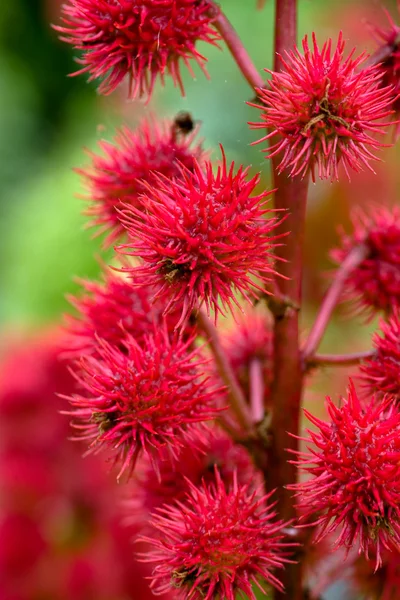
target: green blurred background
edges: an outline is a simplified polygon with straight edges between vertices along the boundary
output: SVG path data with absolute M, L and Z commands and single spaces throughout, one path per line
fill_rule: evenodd
M 269 167 L 258 147 L 248 145 L 257 138 L 257 132 L 248 131 L 247 121 L 258 119 L 257 111 L 244 103 L 250 99 L 249 89 L 238 72 L 228 52 L 208 48 L 201 48 L 209 59 L 210 82 L 200 73 L 195 81 L 185 76 L 186 98 L 181 98 L 171 85 L 157 90 L 150 106 L 146 107 L 140 102 L 125 102 L 124 91 L 107 98 L 98 97 L 94 85 L 88 85 L 84 77 L 67 77 L 74 69 L 73 50 L 58 40 L 49 22 L 58 22 L 61 2 L 57 0 L 13 0 L 0 2 L 0 323 L 3 329 L 27 328 L 58 319 L 67 306 L 64 296 L 75 289 L 74 276 L 95 276 L 99 268 L 93 254 L 100 252 L 100 241 L 91 239 L 91 232 L 84 230 L 85 219 L 80 215 L 84 202 L 75 196 L 82 191 L 79 177 L 71 170 L 89 162 L 82 147 L 95 148 L 97 139 L 112 137 L 116 125 L 125 122 L 134 123 L 141 114 L 151 111 L 171 115 L 182 109 L 187 109 L 202 122 L 202 134 L 217 157 L 217 144 L 223 142 L 229 157 L 263 172 L 265 185 L 269 185 Z M 361 201 L 381 199 L 384 192 L 392 202 L 398 186 L 397 157 L 391 149 L 384 166 L 378 165 L 378 176 L 364 175 L 354 176 L 351 187 L 347 182 L 333 185 L 325 182 L 312 186 L 310 194 L 305 291 L 309 311 L 305 311 L 305 320 L 320 298 L 327 281 L 320 273 L 328 268 L 327 251 L 336 239 L 335 224 L 347 220 L 349 205 Z M 340 0 L 299 0 L 299 28 L 301 36 L 314 30 L 321 41 L 343 29 L 345 38 L 361 50 L 375 47 L 366 22 L 384 22 L 383 5 L 396 15 L 395 2 Z M 263 11 L 255 12 L 255 0 L 224 0 L 221 4 L 242 37 L 259 69 L 271 66 L 273 42 L 273 0 L 268 0 Z

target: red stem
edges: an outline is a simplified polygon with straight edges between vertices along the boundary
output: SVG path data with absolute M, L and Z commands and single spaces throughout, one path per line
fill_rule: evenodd
M 400 35 L 398 34 L 392 44 L 385 44 L 379 47 L 372 55 L 368 57 L 364 64 L 363 62 L 362 68 L 366 68 L 367 66 L 376 65 L 384 62 L 391 58 L 400 43 Z
M 301 288 L 303 265 L 303 249 L 305 218 L 308 187 L 308 178 L 288 177 L 286 173 L 280 175 L 277 170 L 282 157 L 276 156 L 272 159 L 273 167 L 274 187 L 278 188 L 275 194 L 275 208 L 289 210 L 289 216 L 279 230 L 291 231 L 283 246 L 277 248 L 276 254 L 286 262 L 277 262 L 280 267 L 280 271 L 287 279 L 276 278 L 281 296 L 290 300 L 284 314 L 274 314 L 274 377 L 271 392 L 272 411 L 271 440 L 266 471 L 266 487 L 270 490 L 277 488 L 277 508 L 280 518 L 286 520 L 296 518 L 293 494 L 286 487 L 296 482 L 297 474 L 297 467 L 289 461 L 287 449 L 298 451 L 298 440 L 287 433 L 298 435 L 302 394 L 303 376 L 299 340 L 299 310 L 301 303 Z M 297 25 L 297 0 L 276 0 L 275 31 L 275 72 L 281 69 L 281 56 L 296 45 Z M 300 564 L 287 565 L 280 577 L 285 587 L 285 592 L 275 590 L 274 599 L 302 600 L 302 569 Z
M 297 41 L 297 0 L 276 0 L 275 27 L 275 49 L 274 70 L 279 71 L 281 67 L 281 58 L 284 54 L 284 52 L 293 49 Z
M 237 33 L 223 12 L 218 8 L 214 6 L 213 10 L 218 11 L 214 25 L 224 41 L 228 48 L 239 69 L 252 89 L 265 87 L 265 83 L 262 76 L 257 69 Z
M 250 412 L 243 393 L 238 383 L 235 375 L 225 352 L 222 347 L 216 328 L 203 310 L 200 310 L 197 316 L 197 320 L 200 327 L 204 332 L 214 357 L 218 371 L 224 383 L 227 387 L 231 405 L 239 423 L 246 433 L 251 434 L 253 429 Z
M 253 359 L 250 364 L 250 400 L 253 423 L 260 423 L 264 417 L 264 383 L 261 362 L 257 359 Z
M 338 301 L 349 275 L 364 259 L 367 253 L 367 248 L 362 245 L 353 248 L 341 265 L 337 272 L 334 280 L 326 293 L 321 305 L 320 309 L 303 349 L 303 356 L 305 361 L 314 355 L 320 343 L 328 324 L 334 309 Z
M 316 354 L 307 360 L 306 369 L 318 366 L 347 366 L 356 365 L 366 359 L 371 358 L 375 355 L 375 349 L 361 352 L 346 354 Z

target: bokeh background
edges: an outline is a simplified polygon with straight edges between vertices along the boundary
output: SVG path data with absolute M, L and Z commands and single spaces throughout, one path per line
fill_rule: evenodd
M 201 132 L 207 146 L 218 156 L 218 143 L 223 143 L 228 157 L 263 172 L 262 186 L 270 186 L 269 166 L 257 146 L 250 145 L 258 136 L 247 127 L 248 120 L 257 120 L 256 110 L 245 105 L 250 98 L 249 90 L 227 51 L 204 48 L 209 64 L 210 82 L 198 71 L 194 81 L 185 75 L 186 98 L 182 98 L 171 84 L 157 90 L 149 107 L 140 102 L 125 102 L 125 89 L 109 97 L 98 97 L 94 85 L 87 84 L 84 77 L 67 77 L 75 68 L 72 49 L 59 42 L 49 23 L 59 21 L 60 0 L 14 0 L 0 2 L 0 342 L 3 361 L 15 355 L 15 347 L 44 330 L 51 331 L 69 308 L 64 296 L 77 290 L 73 277 L 96 277 L 99 271 L 100 242 L 84 229 L 86 219 L 80 214 L 85 203 L 75 195 L 83 192 L 80 180 L 72 169 L 88 163 L 84 148 L 95 149 L 98 140 L 112 138 L 116 126 L 125 123 L 135 124 L 142 114 L 153 113 L 171 116 L 184 108 L 202 123 Z M 349 212 L 354 205 L 375 202 L 397 203 L 400 176 L 398 151 L 390 149 L 382 153 L 383 163 L 375 163 L 376 176 L 368 172 L 353 176 L 351 185 L 344 179 L 339 183 L 319 182 L 311 187 L 308 212 L 306 250 L 304 330 L 308 327 L 328 282 L 329 250 L 337 241 L 336 229 L 339 224 L 349 225 Z M 384 6 L 393 16 L 397 13 L 395 0 L 299 0 L 299 36 L 315 31 L 320 42 L 342 30 L 350 48 L 355 44 L 359 51 L 373 51 L 375 44 L 370 32 L 371 24 L 385 23 Z M 237 29 L 259 69 L 271 67 L 273 47 L 273 0 L 268 0 L 263 12 L 255 12 L 255 0 L 221 0 L 222 7 Z M 322 347 L 326 351 L 368 349 L 375 322 L 367 324 L 359 318 L 348 321 L 344 311 L 338 310 Z M 315 412 L 321 410 L 324 393 L 338 394 L 344 391 L 347 372 L 323 372 L 313 379 L 306 398 Z M 19 359 L 8 363 L 8 369 L 17 378 L 24 378 L 27 360 L 19 353 Z M 2 600 L 18 600 L 24 596 L 2 596 L 0 572 L 0 596 Z M 102 253 L 103 260 L 110 260 L 112 256 Z M 38 600 L 56 597 L 43 594 Z

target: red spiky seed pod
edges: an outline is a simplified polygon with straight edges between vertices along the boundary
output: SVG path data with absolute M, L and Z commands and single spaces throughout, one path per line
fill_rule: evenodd
M 384 9 L 389 22 L 389 28 L 374 25 L 372 28 L 372 33 L 380 46 L 376 51 L 374 55 L 379 64 L 379 68 L 382 74 L 382 86 L 391 85 L 394 90 L 394 96 L 392 106 L 397 120 L 400 112 L 400 100 L 399 96 L 400 92 L 400 27 L 394 21 L 388 12 Z M 395 137 L 398 138 L 400 131 L 400 124 L 396 119 L 395 130 Z M 397 3 L 400 11 L 400 0 Z
M 365 53 L 354 59 L 354 50 L 345 58 L 345 44 L 340 32 L 336 48 L 332 50 L 332 40 L 327 41 L 320 49 L 313 33 L 313 50 L 309 46 L 307 36 L 303 40 L 304 57 L 298 49 L 286 53 L 282 58 L 283 70 L 278 72 L 272 72 L 268 87 L 257 90 L 262 105 L 251 104 L 262 111 L 262 123 L 249 123 L 253 129 L 270 129 L 257 143 L 267 141 L 277 136 L 278 140 L 265 150 L 268 158 L 276 157 L 279 162 L 279 172 L 287 171 L 291 177 L 298 175 L 304 177 L 309 171 L 314 182 L 316 177 L 338 179 L 338 166 L 341 162 L 349 178 L 349 170 L 359 171 L 364 165 L 371 170 L 370 161 L 376 160 L 375 151 L 384 145 L 376 139 L 375 133 L 385 133 L 386 117 L 392 114 L 391 106 L 394 95 L 392 86 L 382 86 L 382 75 L 377 65 L 359 68 L 366 58 Z
M 366 249 L 366 257 L 361 262 L 350 274 L 347 281 L 345 299 L 356 301 L 359 308 L 365 310 L 372 315 L 377 311 L 382 311 L 389 313 L 396 307 L 400 305 L 400 210 L 396 207 L 390 209 L 383 207 L 376 206 L 367 211 L 360 210 L 354 211 L 352 216 L 353 230 L 351 234 L 341 233 L 341 247 L 333 250 L 331 256 L 339 266 L 352 250 L 357 246 L 363 245 Z
M 193 173 L 183 168 L 181 179 L 172 180 L 161 176 L 157 176 L 157 186 L 147 186 L 146 196 L 142 198 L 144 212 L 128 206 L 121 214 L 121 221 L 127 229 L 131 241 L 117 248 L 121 253 L 142 258 L 142 265 L 125 269 L 144 284 L 158 286 L 156 297 L 166 301 L 166 313 L 181 305 L 182 314 L 178 327 L 184 323 L 195 308 L 204 303 L 208 312 L 213 308 L 216 316 L 238 304 L 234 293 L 241 293 L 250 301 L 249 295 L 256 295 L 255 289 L 263 289 L 250 276 L 257 277 L 266 281 L 274 271 L 271 261 L 271 252 L 279 236 L 273 235 L 274 229 L 282 222 L 276 216 L 268 219 L 276 211 L 265 208 L 265 199 L 271 192 L 253 195 L 260 178 L 259 174 L 248 179 L 248 170 L 240 166 L 236 173 L 233 162 L 228 169 L 224 153 L 223 160 L 214 175 L 211 163 L 206 161 L 204 170 L 196 163 Z
M 66 315 L 66 326 L 69 334 L 66 344 L 69 356 L 78 358 L 83 354 L 95 354 L 100 349 L 99 338 L 122 351 L 126 350 L 124 344 L 127 337 L 132 336 L 138 344 L 142 343 L 145 336 L 153 331 L 154 325 L 165 326 L 171 335 L 180 317 L 180 309 L 176 310 L 167 316 L 163 317 L 164 306 L 160 301 L 151 302 L 152 297 L 155 293 L 154 289 L 148 286 L 138 286 L 126 277 L 108 270 L 103 273 L 103 282 L 81 280 L 83 292 L 80 296 L 69 296 L 69 301 L 78 311 L 78 315 Z M 185 339 L 196 334 L 196 325 L 186 325 L 184 333 Z
M 159 78 L 163 84 L 167 72 L 184 95 L 184 91 L 180 68 L 182 62 L 194 77 L 190 62 L 193 58 L 207 76 L 205 66 L 206 58 L 196 50 L 196 43 L 200 41 L 215 45 L 219 37 L 212 25 L 216 15 L 208 0 L 68 0 L 63 6 L 62 26 L 53 26 L 61 34 L 60 39 L 70 44 L 82 53 L 77 62 L 83 67 L 73 74 L 89 73 L 89 81 L 102 79 L 98 89 L 101 94 L 110 94 L 125 78 L 129 79 L 129 97 L 150 97 L 156 82 Z
M 161 461 L 159 465 L 160 479 L 156 479 L 150 461 L 144 458 L 138 463 L 127 507 L 129 515 L 133 522 L 143 526 L 148 520 L 149 515 L 157 509 L 166 504 L 174 504 L 183 499 L 189 490 L 188 481 L 192 482 L 194 486 L 200 486 L 203 481 L 207 483 L 215 482 L 215 467 L 218 467 L 221 480 L 227 489 L 232 486 L 236 471 L 238 484 L 249 484 L 253 489 L 261 487 L 262 478 L 254 466 L 250 456 L 244 447 L 234 443 L 230 437 L 216 426 L 204 428 L 199 435 L 197 441 L 185 445 L 180 449 L 177 464 L 167 460 Z
M 387 395 L 391 396 L 395 402 L 399 402 L 400 398 L 400 312 L 397 308 L 388 322 L 381 320 L 380 325 L 381 337 L 377 332 L 373 339 L 373 344 L 376 350 L 374 356 L 364 362 L 360 367 L 362 382 L 366 390 L 370 394 L 375 394 L 381 399 Z
M 215 473 L 216 483 L 198 487 L 188 482 L 190 490 L 185 500 L 158 510 L 151 523 L 159 532 L 159 537 L 146 539 L 153 548 L 144 560 L 155 564 L 151 584 L 157 594 L 177 587 L 177 598 L 196 600 L 210 600 L 217 597 L 223 600 L 233 600 L 240 595 L 246 594 L 249 600 L 256 600 L 252 585 L 256 586 L 265 594 L 265 584 L 281 590 L 283 586 L 274 573 L 275 569 L 283 568 L 291 545 L 284 541 L 285 524 L 277 519 L 273 507 L 269 502 L 271 494 L 261 497 L 247 485 L 238 485 L 236 476 L 231 488 L 227 490 L 216 467 Z
M 147 334 L 140 345 L 131 337 L 125 338 L 125 352 L 100 340 L 96 356 L 84 357 L 77 365 L 79 369 L 77 376 L 82 391 L 68 398 L 72 406 L 73 424 L 78 431 L 77 439 L 89 441 L 89 451 L 107 449 L 114 454 L 115 461 L 121 465 L 118 477 L 126 470 L 132 471 L 140 454 L 144 453 L 152 460 L 153 468 L 157 471 L 159 458 L 175 458 L 185 440 L 190 439 L 201 425 L 217 416 L 219 412 L 213 405 L 213 395 L 217 391 L 209 386 L 206 378 L 201 375 L 204 360 L 198 347 L 191 349 L 193 337 L 185 342 L 175 337 L 171 340 L 165 328 L 157 327 L 152 334 Z
M 327 406 L 330 422 L 325 422 L 305 411 L 308 419 L 316 427 L 316 431 L 307 430 L 309 434 L 309 452 L 299 453 L 299 464 L 303 471 L 311 475 L 311 479 L 292 486 L 299 496 L 299 506 L 308 522 L 319 527 L 316 542 L 332 532 L 338 535 L 334 545 L 349 550 L 355 546 L 368 557 L 372 549 L 376 558 L 376 569 L 381 565 L 383 549 L 400 551 L 400 502 L 400 414 L 395 406 L 389 402 L 377 404 L 373 401 L 363 408 L 354 386 L 350 381 L 347 399 L 343 399 L 342 407 L 335 406 L 331 399 L 327 397 Z
M 120 222 L 117 210 L 123 203 L 141 208 L 140 196 L 144 191 L 143 181 L 151 182 L 154 170 L 170 178 L 180 175 L 180 164 L 193 171 L 195 157 L 201 164 L 205 155 L 200 142 L 194 143 L 197 130 L 185 133 L 178 129 L 175 121 L 158 122 L 154 119 L 144 119 L 134 131 L 126 126 L 118 130 L 112 142 L 100 141 L 99 146 L 103 154 L 88 153 L 92 160 L 90 167 L 77 170 L 83 177 L 88 190 L 87 200 L 91 203 L 85 214 L 91 218 L 89 226 L 100 226 L 97 235 L 108 233 L 103 244 L 108 247 L 121 237 L 125 231 Z

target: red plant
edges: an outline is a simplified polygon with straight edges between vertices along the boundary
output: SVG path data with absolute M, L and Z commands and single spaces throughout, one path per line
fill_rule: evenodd
M 89 226 L 100 226 L 98 234 L 106 233 L 105 246 L 111 245 L 123 235 L 124 229 L 119 219 L 118 209 L 125 203 L 141 210 L 141 196 L 146 190 L 143 182 L 151 183 L 155 171 L 169 178 L 179 176 L 182 165 L 193 171 L 195 158 L 200 164 L 205 156 L 200 143 L 193 144 L 196 132 L 187 134 L 180 129 L 175 121 L 167 121 L 159 123 L 155 119 L 143 121 L 135 131 L 125 126 L 118 131 L 112 143 L 102 141 L 98 144 L 104 155 L 90 154 L 93 163 L 88 167 L 77 171 L 83 176 L 88 189 L 90 206 L 84 213 L 91 218 Z
M 211 309 L 218 315 L 238 304 L 234 294 L 240 292 L 247 298 L 256 295 L 254 289 L 263 289 L 250 276 L 266 281 L 273 275 L 274 269 L 270 261 L 277 237 L 273 232 L 280 222 L 277 217 L 265 219 L 275 211 L 265 208 L 265 199 L 270 192 L 253 195 L 260 177 L 247 178 L 248 170 L 241 166 L 235 174 L 234 163 L 228 168 L 224 154 L 222 164 L 214 175 L 211 162 L 206 162 L 204 171 L 197 162 L 193 172 L 182 168 L 181 179 L 172 180 L 159 175 L 154 186 L 147 186 L 146 196 L 142 198 L 144 211 L 126 206 L 122 214 L 121 221 L 127 229 L 131 241 L 119 247 L 121 253 L 142 258 L 143 265 L 127 269 L 140 283 L 159 287 L 155 298 L 164 300 L 166 304 L 165 313 L 169 312 L 182 305 L 182 314 L 178 326 L 184 324 L 193 310 L 204 302 L 208 313 Z
M 291 546 L 283 541 L 285 523 L 276 520 L 276 514 L 269 503 L 270 495 L 260 498 L 245 485 L 239 486 L 235 477 L 231 489 L 226 489 L 216 468 L 216 485 L 195 486 L 188 481 L 189 491 L 186 499 L 175 506 L 168 506 L 159 510 L 153 517 L 152 524 L 161 534 L 156 538 L 145 538 L 153 547 L 148 559 L 155 563 L 152 585 L 159 594 L 173 587 L 180 589 L 177 597 L 209 600 L 218 597 L 234 600 L 236 593 L 246 594 L 249 599 L 256 600 L 252 585 L 254 584 L 266 594 L 265 583 L 281 589 L 283 585 L 271 571 L 284 566 Z
M 266 150 L 268 158 L 279 156 L 279 172 L 288 171 L 291 176 L 303 176 L 310 171 L 313 182 L 316 176 L 333 180 L 339 179 L 338 164 L 342 163 L 349 178 L 349 169 L 358 171 L 365 166 L 371 170 L 370 161 L 376 159 L 374 152 L 384 145 L 376 140 L 375 133 L 384 133 L 391 110 L 393 95 L 393 86 L 381 86 L 381 74 L 377 66 L 359 68 L 365 60 L 365 54 L 353 59 L 354 50 L 345 58 L 345 44 L 340 32 L 337 45 L 333 51 L 331 39 L 320 49 L 313 33 L 313 50 L 309 48 L 307 36 L 303 40 L 304 57 L 297 49 L 287 53 L 281 58 L 284 69 L 280 72 L 271 72 L 272 77 L 267 88 L 258 89 L 258 93 L 262 104 L 262 123 L 251 123 L 252 128 L 271 130 L 258 141 L 263 142 L 272 138 L 279 138 Z
M 328 396 L 327 403 L 330 422 L 323 422 L 306 411 L 307 418 L 317 427 L 317 432 L 309 431 L 310 451 L 300 455 L 299 463 L 312 478 L 293 487 L 298 490 L 300 508 L 305 510 L 304 517 L 315 517 L 314 524 L 319 526 L 317 540 L 336 531 L 338 535 L 335 544 L 350 550 L 357 543 L 367 558 L 372 547 L 375 551 L 377 568 L 381 565 L 383 549 L 400 551 L 400 529 L 398 525 L 400 488 L 400 439 L 400 412 L 387 402 L 376 405 L 372 403 L 363 407 L 354 386 L 350 382 L 347 400 L 343 399 L 343 405 L 338 409 Z
M 400 304 L 400 212 L 396 206 L 391 210 L 383 207 L 374 207 L 367 212 L 360 210 L 353 213 L 353 234 L 342 233 L 340 247 L 332 251 L 332 257 L 340 266 L 356 246 L 365 248 L 363 260 L 350 272 L 347 281 L 346 297 L 356 301 L 361 309 L 366 309 L 371 315 L 380 310 L 388 312 Z
M 399 98 L 400 88 L 400 27 L 393 20 L 388 12 L 386 12 L 389 23 L 389 29 L 374 25 L 372 28 L 372 32 L 377 41 L 380 45 L 376 51 L 376 56 L 379 63 L 378 67 L 382 74 L 382 86 L 391 85 L 396 95 L 393 99 L 392 106 L 395 112 L 396 119 L 398 119 L 400 106 Z M 396 121 L 396 138 L 400 133 L 398 121 Z M 398 1 L 398 6 L 400 10 L 400 4 Z
M 127 77 L 129 81 L 129 97 L 144 96 L 150 97 L 157 79 L 163 81 L 167 72 L 184 94 L 180 68 L 182 61 L 192 74 L 190 60 L 193 59 L 204 69 L 205 58 L 195 48 L 196 42 L 203 41 L 215 45 L 218 37 L 211 26 L 215 16 L 210 10 L 210 2 L 205 0 L 69 0 L 63 6 L 63 26 L 53 26 L 61 35 L 62 40 L 72 45 L 83 54 L 77 61 L 82 67 L 74 74 L 89 73 L 89 81 L 100 79 L 99 93 L 110 94 Z
M 400 314 L 397 309 L 390 319 L 386 323 L 383 319 L 380 324 L 382 337 L 377 334 L 373 337 L 373 342 L 375 349 L 373 356 L 364 362 L 360 368 L 362 381 L 369 394 L 377 394 L 379 398 L 383 398 L 389 394 L 397 403 L 400 399 Z
M 96 353 L 99 348 L 99 338 L 123 351 L 126 338 L 130 336 L 134 338 L 137 343 L 141 344 L 146 336 L 154 330 L 154 326 L 166 326 L 171 335 L 180 317 L 179 307 L 165 318 L 163 317 L 164 305 L 158 301 L 150 301 L 155 292 L 153 287 L 135 285 L 126 277 L 107 271 L 104 275 L 104 281 L 100 283 L 95 281 L 81 281 L 82 287 L 85 293 L 77 297 L 69 296 L 70 303 L 78 310 L 78 315 L 68 315 L 66 320 L 69 337 L 66 344 L 70 356 L 80 357 L 83 352 L 87 354 Z M 185 336 L 195 335 L 195 326 L 185 328 Z
M 252 489 L 261 486 L 260 474 L 255 468 L 247 451 L 240 444 L 235 444 L 229 436 L 221 430 L 215 427 L 211 427 L 199 432 L 197 440 L 182 445 L 178 455 L 176 463 L 166 460 L 160 462 L 159 467 L 160 479 L 155 478 L 153 468 L 150 461 L 144 458 L 138 466 L 135 475 L 134 484 L 127 503 L 128 513 L 136 523 L 142 527 L 146 527 L 150 513 L 166 504 L 171 505 L 183 500 L 190 488 L 189 482 L 198 487 L 204 480 L 207 484 L 215 482 L 215 467 L 217 467 L 221 481 L 228 490 L 232 486 L 235 475 L 240 486 L 250 482 Z
M 157 462 L 161 452 L 166 450 L 169 456 L 176 459 L 179 449 L 198 423 L 213 419 L 218 412 L 213 406 L 212 399 L 216 390 L 208 386 L 199 369 L 204 362 L 198 349 L 189 350 L 193 337 L 186 342 L 169 339 L 166 329 L 155 329 L 153 334 L 146 335 L 140 346 L 131 336 L 124 341 L 125 351 L 98 338 L 97 357 L 90 356 L 83 358 L 80 364 L 81 372 L 79 382 L 83 390 L 69 397 L 73 408 L 74 425 L 78 431 L 78 439 L 89 440 L 91 449 L 96 450 L 100 447 L 111 449 L 120 465 L 119 478 L 125 470 L 132 471 L 140 454 L 144 452 L 150 456 L 154 468 L 158 470 Z
M 179 65 L 193 59 L 203 68 L 205 60 L 195 44 L 222 40 L 250 87 L 249 103 L 261 110 L 261 121 L 249 124 L 271 145 L 264 151 L 271 160 L 274 192 L 265 191 L 260 174 L 250 175 L 250 167 L 231 163 L 221 145 L 222 161 L 215 167 L 195 139 L 196 121 L 186 112 L 160 126 L 147 120 L 136 131 L 122 128 L 111 144 L 99 143 L 104 156 L 92 155 L 92 165 L 81 171 L 88 188 L 89 215 L 124 259 L 102 283 L 83 282 L 83 295 L 71 300 L 80 313 L 68 320 L 70 354 L 78 358 L 71 367 L 79 387 L 69 396 L 78 439 L 83 439 L 92 453 L 104 450 L 128 477 L 136 465 L 126 518 L 150 536 L 143 560 L 152 563 L 152 590 L 179 598 L 233 600 L 268 590 L 275 600 L 316 598 L 330 584 L 351 571 L 356 551 L 378 568 L 400 550 L 400 428 L 398 366 L 400 283 L 400 211 L 377 207 L 358 213 L 352 234 L 342 234 L 340 246 L 331 252 L 337 268 L 308 333 L 308 313 L 303 321 L 304 235 L 309 180 L 337 178 L 366 167 L 371 171 L 378 150 L 389 145 L 381 137 L 398 109 L 398 27 L 391 22 L 390 31 L 375 29 L 382 44 L 372 57 L 347 51 L 341 32 L 336 43 L 303 40 L 302 50 L 296 47 L 297 0 L 275 0 L 274 64 L 265 82 L 221 7 L 212 0 L 71 0 L 64 6 L 63 39 L 81 51 L 82 71 L 101 81 L 99 93 L 109 93 L 128 76 L 131 96 L 150 97 L 156 80 L 168 75 L 183 90 Z M 372 350 L 334 354 L 317 351 L 340 299 L 352 299 L 371 316 L 382 312 L 381 336 L 374 337 Z M 328 400 L 328 421 L 306 412 L 314 428 L 306 439 L 301 437 L 301 413 L 306 377 L 320 367 L 359 366 L 365 390 L 359 397 L 352 383 L 346 400 Z M 235 317 L 227 334 L 221 322 L 223 316 Z M 333 560 L 327 555 L 332 538 L 338 553 Z M 273 208 L 265 205 L 273 193 Z M 299 478 L 299 466 L 308 479 Z M 319 200 L 320 186 L 312 194 Z

